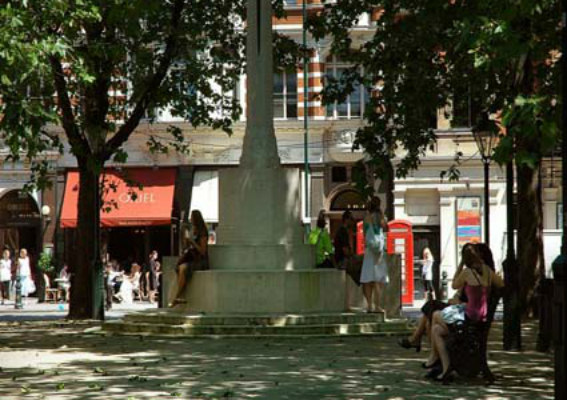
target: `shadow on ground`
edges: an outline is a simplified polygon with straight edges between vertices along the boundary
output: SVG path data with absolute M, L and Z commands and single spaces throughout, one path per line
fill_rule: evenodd
M 92 336 L 81 333 L 86 326 L 67 323 L 32 322 L 0 324 L 0 398 L 4 400 L 25 398 L 106 400 L 179 399 L 276 399 L 294 400 L 315 399 L 433 399 L 553 399 L 553 368 L 552 355 L 533 352 L 535 335 L 533 323 L 524 327 L 526 351 L 517 354 L 501 351 L 501 327 L 497 323 L 492 333 L 490 361 L 498 380 L 493 386 L 484 386 L 481 381 L 474 382 L 457 379 L 452 385 L 444 386 L 422 379 L 425 371 L 419 367 L 426 355 L 398 348 L 395 338 L 267 339 L 188 339 Z

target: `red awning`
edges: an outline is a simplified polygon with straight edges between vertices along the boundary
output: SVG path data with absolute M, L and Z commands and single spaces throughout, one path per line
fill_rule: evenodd
M 105 183 L 105 188 L 109 188 L 103 198 L 104 204 L 102 209 L 111 209 L 101 211 L 101 226 L 108 227 L 168 225 L 171 221 L 176 173 L 175 169 L 162 169 L 134 168 L 121 171 L 107 170 L 104 175 Z M 67 172 L 67 178 L 61 217 L 61 228 L 73 228 L 77 226 L 79 182 L 79 173 L 75 171 Z M 129 187 L 126 182 L 130 182 L 133 187 Z M 142 185 L 141 190 L 136 186 Z

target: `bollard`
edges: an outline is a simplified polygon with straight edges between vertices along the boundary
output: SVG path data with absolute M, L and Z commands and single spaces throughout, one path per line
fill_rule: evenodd
M 567 328 L 566 324 L 567 320 L 566 316 L 567 306 L 567 292 L 566 288 L 567 274 L 567 257 L 561 254 L 553 263 L 554 280 L 553 317 L 553 333 L 555 356 L 555 400 L 567 400 Z
M 441 275 L 441 300 L 447 301 L 448 297 L 448 275 L 446 271 L 443 271 Z
M 16 282 L 15 303 L 15 309 L 23 309 L 22 294 L 22 286 L 20 270 L 19 264 L 16 273 Z

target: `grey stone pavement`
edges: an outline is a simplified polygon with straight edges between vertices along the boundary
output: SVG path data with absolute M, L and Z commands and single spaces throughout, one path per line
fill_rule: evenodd
M 467 381 L 457 378 L 452 384 L 444 386 L 424 379 L 420 364 L 426 357 L 426 348 L 420 353 L 399 348 L 394 337 L 304 338 L 191 339 L 108 336 L 85 334 L 85 328 L 96 326 L 97 322 L 73 322 L 64 320 L 65 311 L 58 310 L 56 305 L 28 305 L 24 311 L 16 311 L 8 306 L 0 306 L 0 400 L 27 399 L 67 400 L 72 399 L 101 400 L 184 399 L 188 400 L 237 399 L 353 400 L 380 399 L 398 400 L 413 399 L 439 400 L 444 399 L 553 399 L 553 355 L 534 352 L 536 330 L 533 321 L 523 326 L 525 350 L 519 353 L 503 351 L 501 345 L 501 323 L 494 323 L 490 344 L 490 365 L 497 378 L 495 385 L 485 386 L 482 381 Z M 117 308 L 108 315 L 115 319 L 132 309 L 143 309 L 147 303 Z

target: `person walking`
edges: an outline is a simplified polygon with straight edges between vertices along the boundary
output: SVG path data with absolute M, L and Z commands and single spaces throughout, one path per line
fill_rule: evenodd
M 2 258 L 0 261 L 0 290 L 2 298 L 1 303 L 4 306 L 5 300 L 9 300 L 9 291 L 12 274 L 11 272 L 12 264 L 10 257 L 10 251 L 7 249 L 5 249 L 2 254 Z
M 384 286 L 387 282 L 387 274 L 386 255 L 384 250 L 385 244 L 384 234 L 387 230 L 387 225 L 381 209 L 381 202 L 378 197 L 373 196 L 368 204 L 368 209 L 367 214 L 364 219 L 363 226 L 365 241 L 365 248 L 360 280 L 363 288 L 363 293 L 367 303 L 367 312 L 385 312 L 380 305 L 381 296 Z
M 422 270 L 422 277 L 424 288 L 424 296 L 425 300 L 431 300 L 435 298 L 433 287 L 433 272 L 434 258 L 431 251 L 428 246 L 423 249 Z
M 31 273 L 30 261 L 28 256 L 27 249 L 23 248 L 20 251 L 19 257 L 17 261 L 17 268 L 19 269 L 19 273 L 21 285 L 21 289 L 22 297 L 28 297 L 29 294 L 35 291 L 35 285 L 32 280 Z

